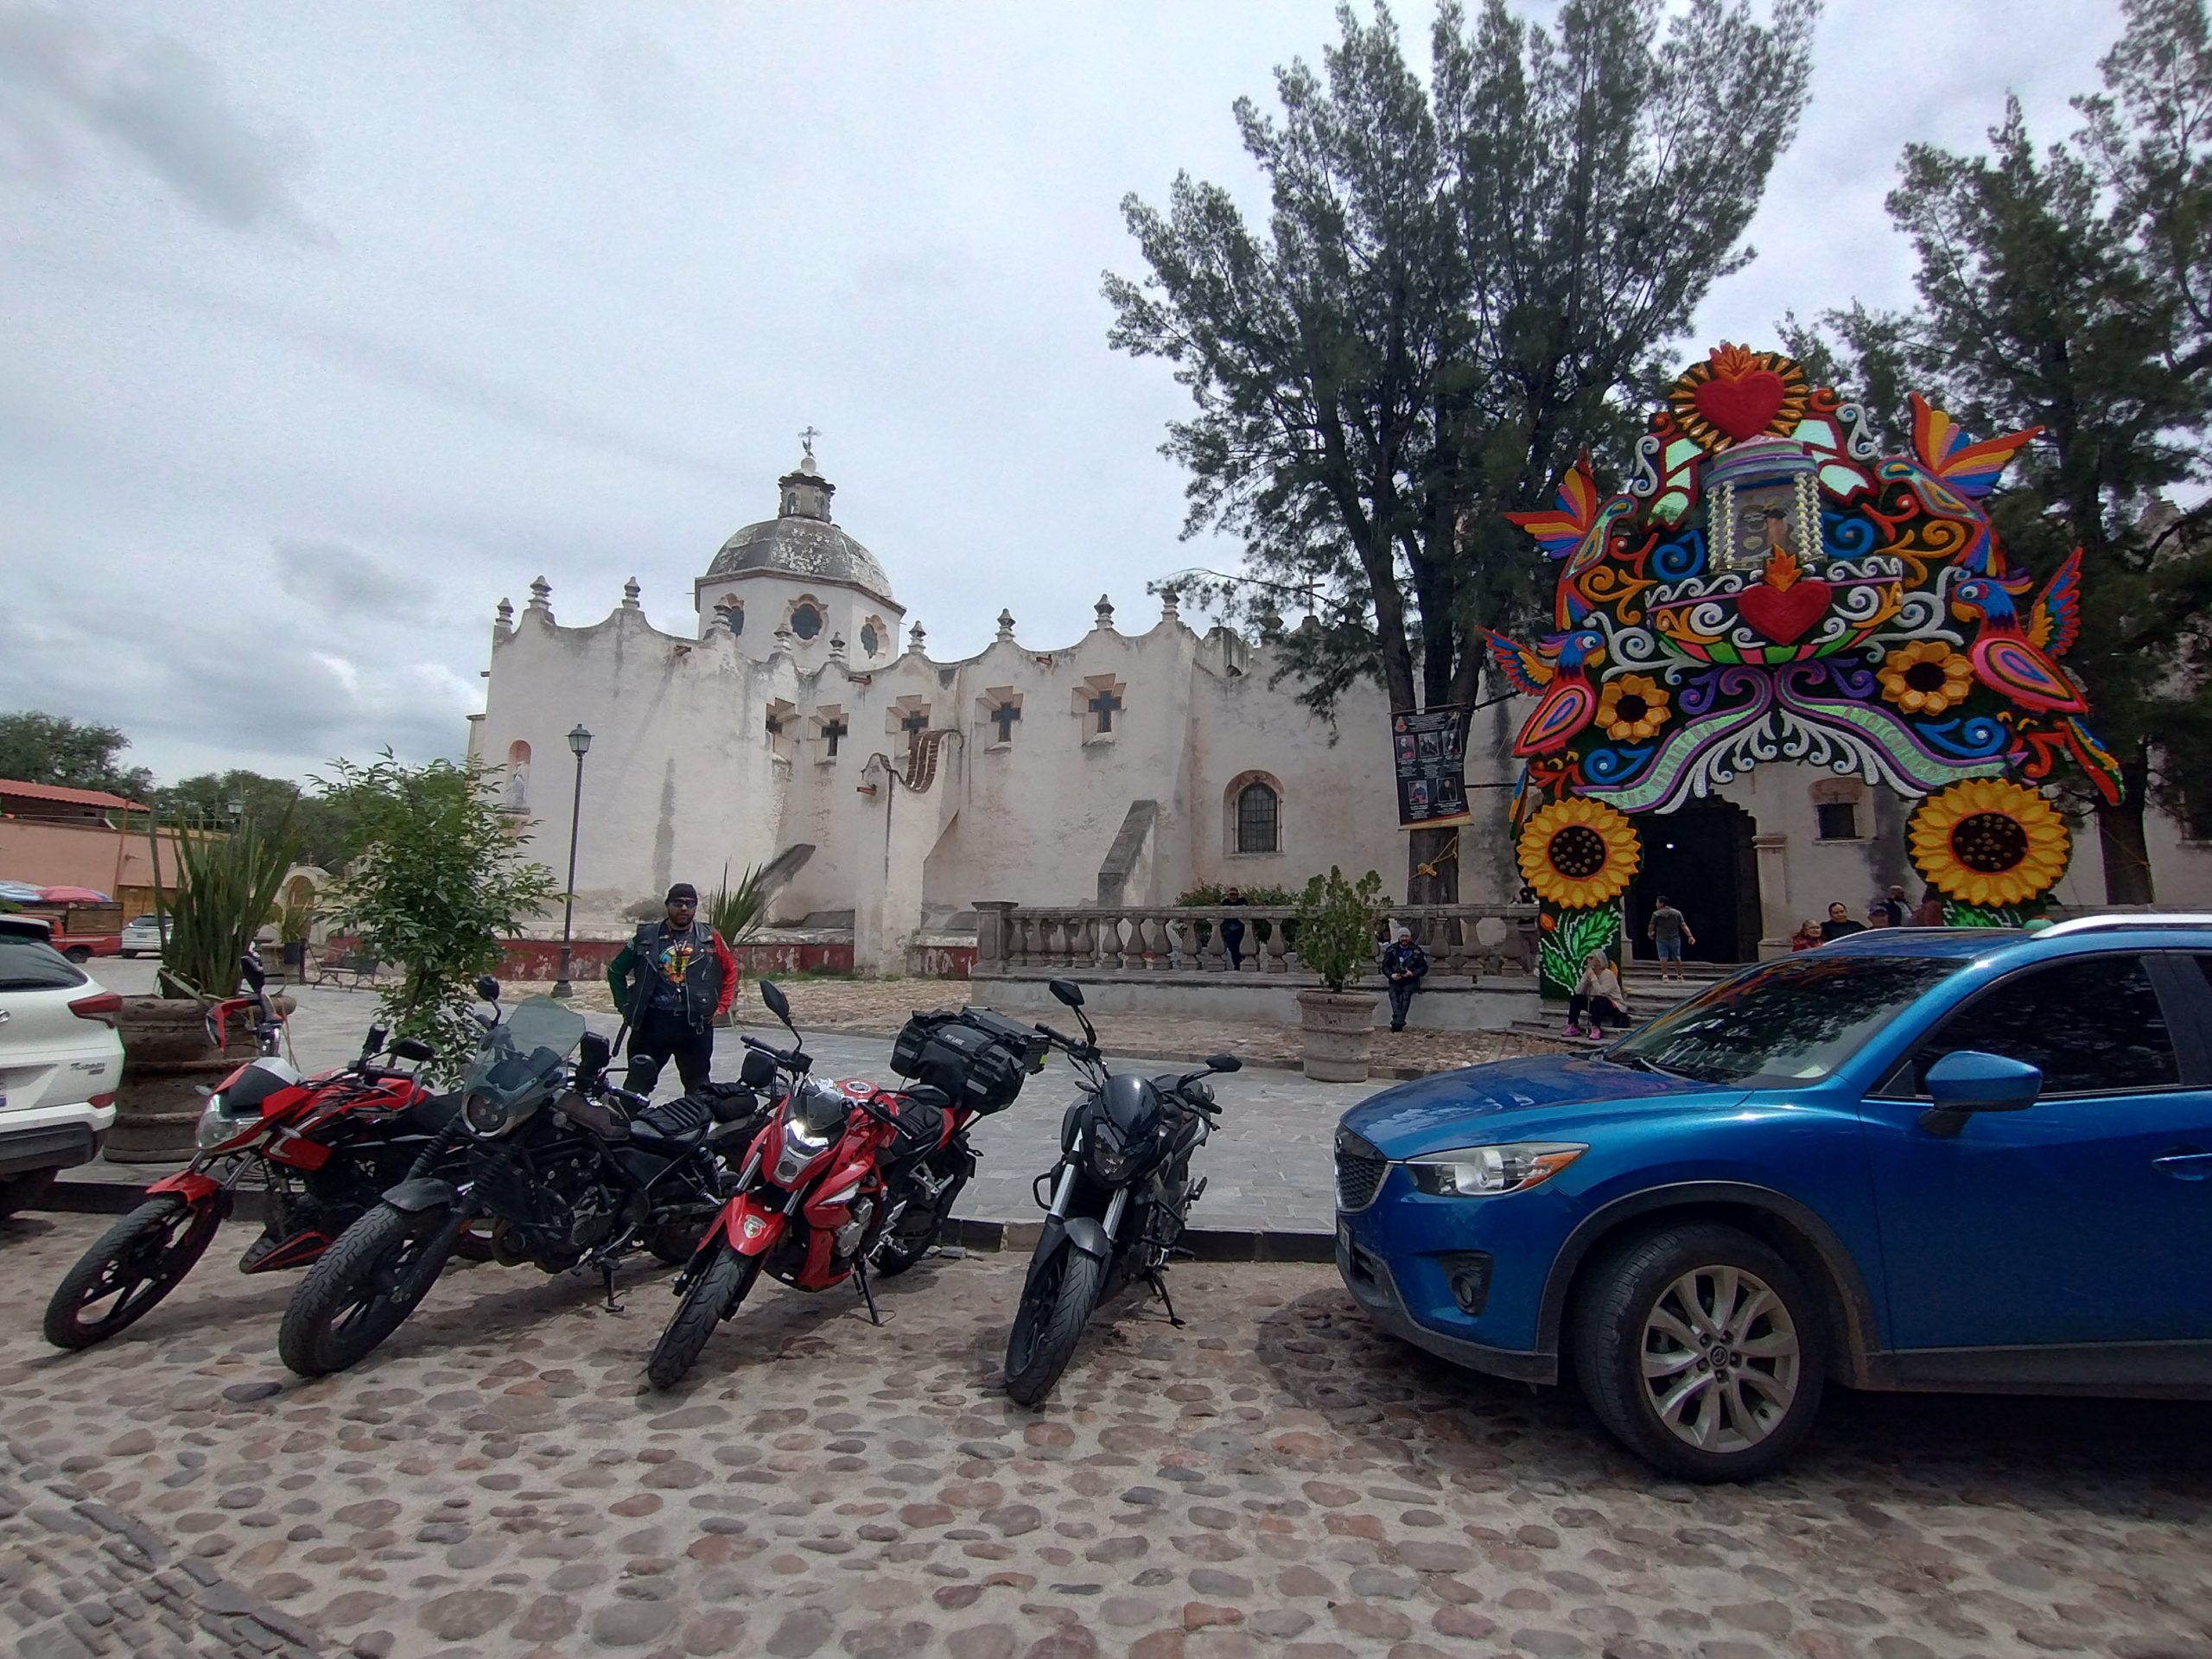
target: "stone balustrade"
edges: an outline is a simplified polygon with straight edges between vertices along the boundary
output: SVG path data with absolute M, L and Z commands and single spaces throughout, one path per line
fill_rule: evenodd
M 1236 972 L 1263 976 L 1306 976 L 1295 949 L 1294 910 L 1285 906 L 1033 906 L 999 901 L 978 901 L 977 976 L 1063 970 L 1090 975 L 1169 973 L 1227 974 L 1232 970 L 1224 923 L 1243 924 Z M 1482 978 L 1534 976 L 1537 908 L 1531 905 L 1471 904 L 1398 908 L 1390 912 L 1391 925 L 1408 927 L 1430 956 L 1433 975 Z

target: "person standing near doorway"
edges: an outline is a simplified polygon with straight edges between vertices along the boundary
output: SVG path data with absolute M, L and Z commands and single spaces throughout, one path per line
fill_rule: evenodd
M 1684 942 L 1694 946 L 1696 940 L 1682 912 L 1673 906 L 1668 896 L 1661 894 L 1647 923 L 1647 938 L 1654 944 L 1661 968 L 1661 978 L 1680 980 L 1685 977 L 1682 966 Z
M 1827 918 L 1821 925 L 1820 931 L 1822 942 L 1828 942 L 1867 930 L 1864 925 L 1850 918 L 1847 906 L 1840 900 L 1829 906 Z
M 631 1020 L 629 1053 L 633 1059 L 649 1056 L 663 1065 L 672 1058 L 687 1093 L 709 1080 L 713 1056 L 713 1021 L 729 1008 L 738 976 L 734 955 L 715 928 L 697 918 L 697 893 L 692 883 L 678 882 L 667 890 L 664 919 L 640 925 L 632 940 L 610 963 L 607 976 L 618 1011 Z
M 1395 942 L 1386 946 L 1382 956 L 1382 970 L 1388 988 L 1391 1010 L 1391 1032 L 1404 1031 L 1412 1000 L 1431 964 L 1425 952 L 1414 941 L 1410 930 L 1400 927 Z

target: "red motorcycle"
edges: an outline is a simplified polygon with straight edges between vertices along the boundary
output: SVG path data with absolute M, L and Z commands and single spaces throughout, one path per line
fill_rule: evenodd
M 308 1078 L 279 1054 L 283 1023 L 268 997 L 259 961 L 250 954 L 242 965 L 249 995 L 219 1003 L 207 1018 L 217 1045 L 232 1015 L 251 1019 L 260 1052 L 211 1090 L 198 1128 L 199 1151 L 187 1168 L 151 1184 L 142 1204 L 108 1230 L 65 1275 L 48 1302 L 42 1325 L 47 1340 L 65 1350 L 81 1350 L 118 1335 L 162 1300 L 191 1272 L 233 1208 L 241 1179 L 257 1173 L 266 1193 L 265 1230 L 239 1261 L 245 1274 L 269 1272 L 310 1262 L 397 1181 L 453 1118 L 459 1098 L 429 1094 L 416 1075 L 433 1051 L 405 1038 L 385 1048 L 386 1032 L 372 1028 L 359 1059 Z
M 893 1048 L 893 1069 L 923 1080 L 895 1093 L 858 1080 L 828 1082 L 815 1078 L 780 987 L 763 981 L 762 999 L 795 1039 L 787 1051 L 747 1036 L 746 1082 L 764 1090 L 783 1078 L 774 1111 L 753 1143 L 734 1188 L 696 1253 L 673 1282 L 680 1304 L 647 1363 L 648 1380 L 658 1390 L 674 1386 L 696 1363 L 716 1325 L 737 1312 L 763 1271 L 798 1290 L 821 1291 L 852 1280 L 880 1324 L 870 1279 L 904 1272 L 926 1255 L 976 1162 L 967 1134 L 978 1116 L 1011 1105 L 1026 1076 L 1041 1068 L 1047 1051 L 1042 1037 L 985 1010 L 915 1017 Z

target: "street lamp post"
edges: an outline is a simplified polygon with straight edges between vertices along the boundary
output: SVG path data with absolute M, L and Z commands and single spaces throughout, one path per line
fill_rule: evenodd
M 571 938 L 578 830 L 580 823 L 582 777 L 584 758 L 592 742 L 592 734 L 580 721 L 568 734 L 568 743 L 576 760 L 563 925 L 563 932 L 558 977 L 550 995 L 556 998 L 571 998 Z

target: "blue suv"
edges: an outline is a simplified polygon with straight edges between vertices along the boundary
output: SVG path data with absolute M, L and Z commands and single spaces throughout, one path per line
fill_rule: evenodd
M 1654 1465 L 1693 1480 L 1745 1479 L 1778 1466 L 1811 1428 L 1826 1382 L 1866 1389 L 2212 1396 L 2212 915 L 2082 918 L 2038 931 L 1877 929 L 1744 970 L 1590 1057 L 1530 1058 L 1440 1075 L 1384 1090 L 1345 1114 L 1336 1137 L 1338 1267 L 1350 1291 L 1379 1325 L 1474 1370 L 1546 1385 L 1571 1374 L 1606 1427 Z

